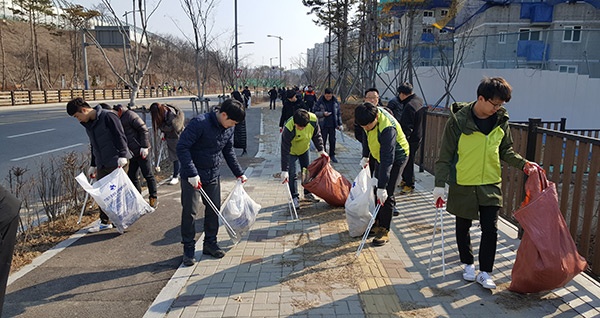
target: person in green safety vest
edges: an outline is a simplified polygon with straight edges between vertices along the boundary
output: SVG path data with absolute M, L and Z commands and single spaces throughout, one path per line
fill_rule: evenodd
M 317 121 L 317 116 L 313 113 L 301 108 L 296 110 L 292 117 L 287 120 L 283 128 L 281 139 L 281 179 L 283 184 L 287 182 L 293 199 L 293 203 L 296 208 L 299 208 L 299 196 L 296 184 L 296 161 L 299 161 L 301 169 L 308 167 L 310 160 L 309 156 L 310 142 L 312 140 L 320 155 L 326 157 L 328 156 L 324 149 L 320 128 Z M 304 198 L 314 202 L 319 201 L 308 190 L 304 189 Z
M 397 181 L 406 164 L 409 153 L 409 145 L 398 121 L 384 108 L 365 102 L 355 108 L 355 122 L 363 128 L 366 133 L 362 139 L 362 158 L 360 164 L 362 168 L 366 168 L 369 163 L 370 155 L 376 162 L 373 176 L 377 179 L 377 203 L 381 205 L 374 225 L 369 235 L 375 236 L 372 243 L 376 246 L 382 246 L 389 242 L 389 233 L 392 215 L 395 204 L 394 192 Z

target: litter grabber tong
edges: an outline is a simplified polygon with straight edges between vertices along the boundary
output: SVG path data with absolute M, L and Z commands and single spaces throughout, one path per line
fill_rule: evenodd
M 437 231 L 438 217 L 440 222 L 441 238 L 442 263 L 443 278 L 445 278 L 445 253 L 444 240 L 445 242 L 444 235 L 443 214 L 445 211 L 445 203 L 442 198 L 438 198 L 436 202 L 436 213 L 433 230 L 433 234 L 431 244 L 429 261 L 428 270 L 428 276 L 431 277 L 431 273 L 430 272 L 436 236 Z
M 298 219 L 297 211 L 295 205 L 294 207 L 293 198 L 291 192 L 287 183 L 290 181 L 287 181 L 282 184 L 285 186 L 287 194 L 288 194 L 288 208 L 290 212 L 290 215 L 292 219 Z
M 365 244 L 368 237 L 368 235 L 376 219 L 376 217 L 380 209 L 381 205 L 377 204 L 374 210 L 371 214 L 371 217 L 363 236 L 355 255 L 357 256 L 358 258 Z
M 215 212 L 219 218 L 222 222 L 231 238 L 237 238 L 237 235 L 231 226 L 220 212 L 220 210 L 216 208 L 215 204 L 214 204 L 210 198 L 206 193 L 202 187 L 201 187 L 197 189 L 201 194 L 201 195 Z

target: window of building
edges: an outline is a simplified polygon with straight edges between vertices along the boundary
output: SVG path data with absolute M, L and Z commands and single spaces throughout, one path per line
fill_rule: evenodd
M 580 26 L 565 26 L 564 31 L 563 38 L 563 42 L 580 42 L 581 40 L 581 33 L 582 27 Z
M 440 11 L 440 15 L 443 17 L 447 16 L 448 14 L 448 10 L 441 9 L 443 10 Z
M 500 44 L 504 44 L 506 43 L 506 39 L 507 33 L 506 31 L 500 31 L 498 34 L 498 43 Z
M 540 30 L 532 29 L 520 29 L 519 32 L 519 40 L 535 40 L 539 41 L 541 38 L 541 32 Z
M 433 32 L 432 28 L 423 28 L 423 33 L 431 33 Z
M 434 12 L 432 11 L 426 10 L 424 11 L 423 12 L 423 17 L 432 17 L 434 16 Z
M 567 65 L 559 65 L 559 72 L 564 73 L 577 73 L 577 66 Z
M 447 33 L 449 32 L 445 29 L 439 29 L 439 33 L 442 34 Z

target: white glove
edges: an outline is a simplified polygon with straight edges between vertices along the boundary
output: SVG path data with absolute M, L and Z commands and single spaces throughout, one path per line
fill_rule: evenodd
M 364 157 L 360 160 L 360 164 L 361 168 L 366 168 L 368 166 L 369 162 L 369 158 L 368 157 Z
M 95 179 L 96 177 L 97 168 L 94 166 L 90 166 L 88 169 L 88 175 L 91 179 Z
M 289 173 L 286 171 L 282 171 L 280 175 L 282 182 L 283 183 L 285 183 L 289 181 Z
M 322 157 L 329 157 L 329 155 L 323 150 L 321 151 L 319 151 L 318 154 Z
M 437 205 L 438 199 L 440 199 L 442 200 L 442 204 L 445 203 L 445 199 L 444 201 L 445 195 L 445 188 L 443 187 L 435 187 L 433 191 L 433 195 L 434 203 L 438 208 L 438 203 Z
M 387 190 L 385 189 L 378 188 L 377 191 L 377 196 L 378 204 L 383 205 L 384 205 L 385 201 L 387 200 L 388 196 Z
M 242 184 L 246 182 L 247 182 L 248 178 L 244 175 L 241 175 L 241 176 L 237 178 Z
M 192 186 L 195 189 L 200 189 L 202 188 L 202 184 L 198 175 L 192 177 L 188 177 L 188 181 Z
M 149 153 L 149 149 L 147 148 L 141 148 L 140 151 L 140 155 L 143 159 L 147 159 L 145 158 L 147 157 Z
M 123 157 L 119 157 L 121 158 L 118 158 L 118 167 L 123 167 L 127 165 L 128 163 L 128 159 Z

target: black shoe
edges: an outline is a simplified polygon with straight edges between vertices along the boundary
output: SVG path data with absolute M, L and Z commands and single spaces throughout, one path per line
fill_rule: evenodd
M 225 252 L 221 249 L 219 247 L 216 243 L 209 243 L 203 245 L 203 249 L 202 253 L 205 255 L 210 255 L 215 258 L 222 258 L 225 256 Z
M 338 160 L 334 157 L 336 156 L 330 156 L 330 158 L 331 162 L 338 163 Z
M 393 212 L 393 216 L 398 216 L 400 215 L 399 210 L 395 207 L 394 206 Z
M 244 149 L 240 156 L 243 156 L 247 154 L 247 150 L 245 149 Z
M 185 266 L 190 266 L 194 265 L 195 261 L 194 257 L 195 251 L 195 243 L 190 243 L 192 244 L 188 244 L 184 245 L 183 259 L 182 261 Z

